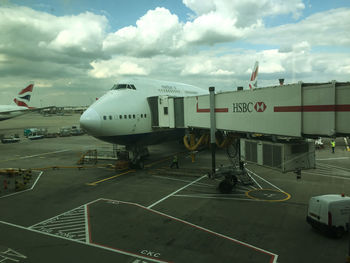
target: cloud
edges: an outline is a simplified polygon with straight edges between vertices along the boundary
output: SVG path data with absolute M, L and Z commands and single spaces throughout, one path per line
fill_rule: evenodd
M 350 8 L 339 8 L 314 14 L 297 23 L 283 25 L 272 28 L 262 28 L 258 31 L 254 32 L 247 40 L 253 43 L 262 43 L 277 44 L 283 46 L 289 46 L 297 41 L 303 40 L 312 46 L 350 46 L 350 33 L 349 29 L 350 21 Z
M 254 62 L 259 60 L 259 87 L 278 83 L 278 78 L 285 78 L 287 84 L 297 80 L 316 82 L 334 80 L 348 81 L 350 60 L 347 50 L 350 44 L 350 32 L 347 27 L 350 22 L 350 8 L 341 8 L 315 14 L 300 20 L 300 15 L 305 7 L 300 0 L 285 1 L 279 0 L 215 1 L 183 0 L 184 4 L 195 13 L 188 21 L 180 21 L 178 16 L 167 9 L 159 7 L 147 12 L 132 25 L 107 32 L 110 28 L 109 22 L 105 16 L 89 12 L 68 16 L 58 16 L 19 6 L 0 7 L 0 77 L 3 90 L 13 87 L 17 89 L 29 80 L 34 80 L 46 101 L 54 104 L 56 99 L 60 99 L 63 104 L 69 101 L 63 97 L 49 99 L 52 94 L 66 93 L 73 94 L 69 99 L 70 103 L 76 100 L 78 104 L 89 103 L 90 99 L 100 96 L 102 91 L 110 88 L 115 81 L 124 76 L 134 75 L 166 80 L 179 81 L 206 88 L 212 85 L 221 89 L 247 85 Z M 273 18 L 280 15 L 299 18 L 292 23 L 274 27 L 265 26 L 266 18 Z M 0 96 L 1 103 L 4 97 Z
M 89 71 L 89 75 L 96 78 L 109 78 L 111 77 L 116 78 L 122 76 L 132 75 L 137 76 L 143 76 L 149 73 L 145 68 L 139 65 L 143 61 L 137 61 L 134 59 L 122 57 L 117 57 L 112 59 L 103 61 L 95 61 L 90 64 L 94 68 Z
M 167 54 L 169 55 L 178 53 L 183 47 L 182 41 L 181 39 L 182 27 L 176 15 L 170 13 L 170 11 L 164 8 L 158 8 L 149 11 L 136 22 L 136 26 L 131 26 L 125 27 L 113 33 L 110 33 L 103 42 L 103 50 L 111 54 L 127 54 L 133 56 L 142 56 L 146 57 L 153 56 L 157 54 Z
M 219 14 L 224 17 L 229 18 L 236 21 L 236 26 L 242 28 L 251 26 L 259 23 L 258 21 L 267 16 L 292 14 L 297 19 L 301 14 L 301 12 L 305 7 L 302 0 L 292 0 L 288 1 L 280 0 L 247 0 L 243 1 L 239 0 L 209 0 L 205 1 L 197 0 L 183 0 L 183 2 L 186 6 L 194 11 L 198 17 L 211 13 Z

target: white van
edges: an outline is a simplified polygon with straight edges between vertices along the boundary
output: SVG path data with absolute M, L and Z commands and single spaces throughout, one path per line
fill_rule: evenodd
M 323 195 L 319 196 L 311 197 L 309 202 L 307 216 L 307 222 L 313 227 L 321 230 L 333 235 L 337 237 L 341 237 L 345 231 L 349 231 L 350 209 L 350 197 L 343 195 L 330 194 L 328 195 Z

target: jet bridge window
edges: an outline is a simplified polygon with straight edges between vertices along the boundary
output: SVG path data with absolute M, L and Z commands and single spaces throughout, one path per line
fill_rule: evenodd
M 127 89 L 131 89 L 136 90 L 135 86 L 132 84 L 117 84 L 113 85 L 113 86 L 111 90 L 116 90 Z

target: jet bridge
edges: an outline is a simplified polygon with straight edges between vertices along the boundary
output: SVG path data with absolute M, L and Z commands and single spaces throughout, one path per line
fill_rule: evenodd
M 215 120 L 216 130 L 233 133 L 241 135 L 240 154 L 240 160 L 248 161 L 280 170 L 283 172 L 294 171 L 298 173 L 303 169 L 315 168 L 315 149 L 314 144 L 305 138 L 349 136 L 350 132 L 350 82 L 339 82 L 333 81 L 328 83 L 301 83 L 268 87 L 251 90 L 240 90 L 215 94 Z M 210 130 L 210 100 L 209 95 L 187 97 L 175 97 L 161 96 L 148 98 L 151 110 L 153 129 L 166 128 L 186 128 L 204 130 Z M 281 141 L 271 141 L 252 139 L 256 134 L 271 138 L 285 138 Z
M 230 131 L 238 133 L 272 135 L 285 137 L 304 138 L 348 136 L 350 132 L 350 82 L 339 82 L 333 81 L 329 83 L 300 83 L 260 88 L 252 90 L 246 90 L 227 92 L 215 94 L 215 108 L 216 130 Z M 166 128 L 195 128 L 210 129 L 209 106 L 209 95 L 180 98 L 163 96 L 149 98 L 152 113 L 153 127 Z

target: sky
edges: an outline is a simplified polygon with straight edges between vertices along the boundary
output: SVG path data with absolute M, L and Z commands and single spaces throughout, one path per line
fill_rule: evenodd
M 262 87 L 274 85 L 278 85 L 278 78 L 285 78 L 285 83 L 306 82 L 350 81 L 350 1 L 346 0 L 195 0 L 103 0 L 99 1 L 91 0 L 0 0 L 0 104 L 10 104 L 18 92 L 29 83 L 35 83 L 31 106 L 81 106 L 90 104 L 113 86 L 119 79 L 135 76 L 186 83 L 206 89 L 210 86 L 215 86 L 217 90 L 234 90 L 238 85 L 247 88 L 250 75 L 255 61 L 259 61 L 258 87 Z

